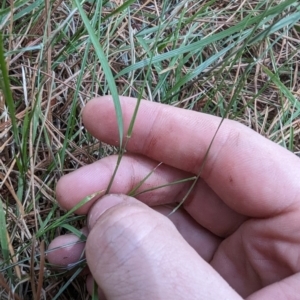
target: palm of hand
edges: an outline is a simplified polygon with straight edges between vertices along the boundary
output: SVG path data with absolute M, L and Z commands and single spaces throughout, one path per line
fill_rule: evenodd
M 251 217 L 250 213 L 240 214 L 230 207 L 224 204 L 227 199 L 219 199 L 203 181 L 199 181 L 196 187 L 196 193 L 184 203 L 184 208 L 190 215 L 183 212 L 178 212 L 178 216 L 172 214 L 171 219 L 184 237 L 203 258 L 210 263 L 227 282 L 241 295 L 245 297 L 252 295 L 248 299 L 266 299 L 286 297 L 297 298 L 298 292 L 298 284 L 300 267 L 299 254 L 300 237 L 298 230 L 300 223 L 300 213 L 297 204 L 285 206 L 282 202 L 282 207 L 272 208 L 264 214 L 263 199 L 256 199 L 262 212 L 257 212 L 258 217 Z M 158 210 L 165 214 L 171 210 L 159 208 Z M 202 228 L 198 224 L 205 226 L 209 231 Z M 243 209 L 238 203 L 237 209 Z
M 265 219 L 248 219 L 232 234 L 221 242 L 216 250 L 210 264 L 222 275 L 225 280 L 243 296 L 248 296 L 257 291 L 258 291 L 255 299 L 274 298 L 280 299 L 279 295 L 294 295 L 294 298 L 298 294 L 296 290 L 297 285 L 292 285 L 299 280 L 299 253 L 299 249 L 300 238 L 295 236 L 299 222 L 294 222 L 300 216 L 293 212 Z
M 183 236 L 205 260 L 209 262 L 241 296 L 256 299 L 270 299 L 281 294 L 293 297 L 299 293 L 298 281 L 300 266 L 300 234 L 298 230 L 300 223 L 299 184 L 299 159 L 284 149 L 274 144 L 235 122 L 225 120 L 210 150 L 199 180 L 180 211 L 170 217 Z M 127 150 L 133 154 L 124 156 L 110 192 L 126 194 L 150 173 L 160 160 L 163 163 L 138 190 L 136 198 L 162 212 L 167 212 L 163 204 L 178 203 L 186 193 L 190 186 L 188 182 L 142 193 L 143 190 L 162 185 L 192 176 L 199 172 L 211 140 L 218 127 L 220 120 L 214 117 L 145 102 L 140 108 L 133 135 L 127 146 Z M 111 156 L 64 177 L 58 184 L 57 195 L 62 206 L 70 208 L 87 195 L 105 188 L 110 180 L 116 161 L 116 157 Z M 111 144 L 116 144 L 118 134 L 115 118 L 106 118 L 114 114 L 112 101 L 104 98 L 101 104 L 97 101 L 91 101 L 84 113 L 84 119 L 87 129 L 97 138 Z M 125 128 L 128 127 L 136 101 L 125 97 L 122 101 Z M 92 203 L 88 203 L 77 212 L 87 214 Z

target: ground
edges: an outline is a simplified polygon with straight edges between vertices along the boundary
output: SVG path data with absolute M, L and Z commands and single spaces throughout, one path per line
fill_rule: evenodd
M 1 35 L 0 56 L 0 187 L 1 191 L 0 212 L 0 299 L 88 299 L 81 277 L 77 277 L 81 265 L 75 266 L 72 273 L 68 270 L 55 270 L 45 260 L 45 249 L 54 236 L 67 232 L 78 233 L 76 229 L 84 224 L 84 217 L 67 214 L 56 205 L 55 184 L 62 175 L 119 150 L 96 140 L 85 131 L 81 118 L 81 110 L 91 98 L 112 93 L 116 105 L 118 100 L 117 94 L 136 97 L 237 120 L 271 140 L 300 156 L 300 81 L 299 77 L 300 47 L 300 6 L 298 1 L 263 0 L 229 1 L 170 1 L 140 0 L 90 1 L 36 0 L 11 0 L 0 3 L 0 31 Z M 16 295 L 9 296 L 14 290 Z

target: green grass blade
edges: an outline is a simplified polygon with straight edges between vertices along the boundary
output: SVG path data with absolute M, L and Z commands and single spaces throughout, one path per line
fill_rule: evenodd
M 9 115 L 11 120 L 12 128 L 14 139 L 17 145 L 19 146 L 20 144 L 17 121 L 16 116 L 15 105 L 10 87 L 10 81 L 7 68 L 6 66 L 4 45 L 3 44 L 3 37 L 1 31 L 0 34 L 0 86 L 3 91 L 3 92 L 8 109 Z
M 8 263 L 10 259 L 8 242 L 7 237 L 7 232 L 6 219 L 2 200 L 0 200 L 0 243 L 2 255 L 3 259 L 6 265 Z M 9 268 L 8 273 L 9 277 L 12 278 L 12 270 L 10 269 Z
M 269 76 L 270 80 L 271 81 L 277 85 L 280 89 L 280 91 L 284 94 L 291 104 L 292 105 L 296 108 L 296 112 L 293 113 L 293 119 L 297 118 L 300 114 L 300 103 L 294 96 L 288 88 L 282 83 L 277 74 L 275 74 L 267 68 L 264 66 L 262 66 L 262 68 L 267 75 Z
M 105 191 L 99 191 L 87 196 L 84 198 L 76 205 L 64 215 L 47 226 L 41 230 L 40 229 L 36 235 L 37 237 L 38 238 L 43 235 L 46 231 L 62 226 L 65 222 L 65 220 L 77 210 L 85 204 L 92 200 L 92 199 L 99 198 L 103 195 Z
M 66 289 L 81 272 L 83 271 L 84 267 L 81 267 L 77 269 L 67 281 L 60 289 L 56 295 L 51 299 L 54 300 L 61 299 L 59 298 Z
M 290 127 L 290 133 L 289 142 L 288 149 L 291 151 L 295 150 L 294 149 L 294 128 L 292 127 Z
M 92 296 L 92 300 L 97 300 L 99 299 L 98 294 L 98 286 L 95 280 L 93 280 L 93 287 Z
M 59 227 L 62 227 L 66 229 L 78 237 L 80 241 L 86 241 L 86 236 L 79 230 L 72 226 L 68 224 L 63 224 Z
M 144 67 L 148 66 L 150 62 L 154 64 L 161 61 L 172 58 L 172 57 L 197 50 L 203 47 L 239 32 L 252 25 L 261 22 L 262 17 L 260 15 L 253 17 L 250 15 L 243 19 L 240 23 L 225 30 L 203 39 L 199 41 L 173 50 L 162 54 L 157 55 L 151 59 L 146 59 L 139 62 L 124 69 L 117 74 L 116 78 L 138 69 Z M 275 14 L 280 13 L 287 7 L 294 3 L 296 1 L 290 0 L 282 3 L 273 8 L 269 9 L 264 15 L 264 19 Z
M 93 29 L 90 24 L 90 22 L 81 5 L 79 0 L 74 0 L 74 1 L 83 21 L 86 28 L 88 32 L 93 45 L 95 47 L 96 53 L 101 64 L 109 86 L 112 96 L 114 103 L 119 133 L 120 147 L 122 147 L 123 139 L 123 119 L 122 112 L 117 89 L 112 72 L 108 63 L 107 58 L 103 50 Z
M 0 240 L 2 256 L 7 263 L 9 259 L 9 251 L 7 238 L 7 234 L 6 227 L 7 229 L 5 214 L 2 201 L 0 199 Z
M 141 192 L 136 193 L 137 190 L 139 186 L 129 193 L 130 196 L 135 197 L 141 194 L 145 193 L 162 188 L 170 186 L 184 183 L 190 181 L 194 181 L 198 178 L 196 176 L 192 176 L 194 177 L 191 177 L 175 181 L 167 183 L 162 185 L 156 186 L 155 187 L 140 191 Z
M 125 10 L 132 4 L 137 1 L 135 0 L 129 0 L 125 2 L 117 8 L 111 13 L 109 14 L 104 18 L 102 19 L 105 21 L 109 19 L 111 17 L 119 13 L 124 11 Z
M 130 196 L 134 197 L 136 193 L 136 192 L 143 184 L 157 169 L 160 165 L 161 167 L 162 162 L 160 163 L 151 170 L 151 172 L 149 172 L 135 187 L 127 194 Z

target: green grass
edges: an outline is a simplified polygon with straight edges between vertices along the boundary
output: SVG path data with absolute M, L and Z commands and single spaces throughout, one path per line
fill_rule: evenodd
M 38 299 L 37 293 L 41 287 L 47 298 L 73 299 L 72 289 L 85 300 L 85 288 L 77 278 L 81 265 L 70 279 L 63 269 L 60 274 L 54 273 L 50 265 L 40 273 L 38 266 L 43 265 L 43 240 L 46 248 L 52 238 L 61 233 L 70 232 L 79 235 L 78 229 L 84 222 L 84 218 L 62 211 L 57 205 L 55 199 L 55 185 L 62 175 L 113 153 L 119 153 L 119 162 L 122 158 L 123 150 L 101 144 L 85 131 L 82 124 L 81 111 L 85 104 L 95 96 L 109 94 L 113 96 L 118 122 L 121 144 L 125 146 L 126 140 L 122 141 L 123 126 L 118 95 L 123 95 L 136 97 L 237 120 L 296 154 L 300 154 L 299 126 L 300 104 L 299 99 L 300 7 L 297 1 L 201 1 L 125 1 L 119 6 L 113 1 L 83 1 L 18 0 L 1 2 L 0 7 L 0 169 L 1 202 L 0 207 L 0 272 L 4 277 L 0 279 L 2 290 L 1 299 L 8 298 L 8 287 L 25 299 Z M 134 119 L 126 138 L 130 138 Z M 130 192 L 135 194 L 140 184 Z M 80 205 L 91 199 L 87 196 Z M 185 180 L 197 180 L 196 176 Z

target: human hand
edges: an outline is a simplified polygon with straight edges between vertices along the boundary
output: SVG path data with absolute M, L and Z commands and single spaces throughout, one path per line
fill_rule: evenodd
M 158 162 L 163 162 L 139 189 L 141 191 L 193 176 L 199 172 L 209 145 L 220 123 L 220 119 L 212 116 L 145 101 L 140 106 L 132 136 L 127 145 L 128 154 L 123 157 L 109 195 L 88 203 L 77 211 L 81 214 L 88 214 L 88 235 L 86 245 L 86 257 L 91 274 L 87 281 L 90 290 L 93 277 L 107 299 L 240 299 L 240 295 L 249 299 L 298 299 L 300 292 L 300 188 L 300 160 L 291 153 L 244 126 L 228 119 L 223 122 L 210 150 L 199 180 L 180 210 L 168 218 L 157 212 L 165 214 L 171 211 L 162 205 L 178 203 L 188 191 L 191 182 L 168 186 L 136 195 L 137 200 L 126 195 L 157 166 Z M 62 208 L 71 209 L 84 197 L 100 190 L 106 189 L 117 161 L 117 156 L 110 156 L 62 177 L 57 186 L 57 198 Z M 108 96 L 88 102 L 83 114 L 84 126 L 98 139 L 112 145 L 118 145 L 118 133 L 113 103 Z M 51 263 L 65 265 L 74 262 L 79 258 L 83 245 L 79 244 L 50 252 L 47 257 Z M 136 103 L 135 99 L 120 97 L 126 134 Z M 51 243 L 50 249 L 65 244 L 74 237 L 68 235 L 59 237 Z M 155 206 L 156 211 L 146 206 Z

